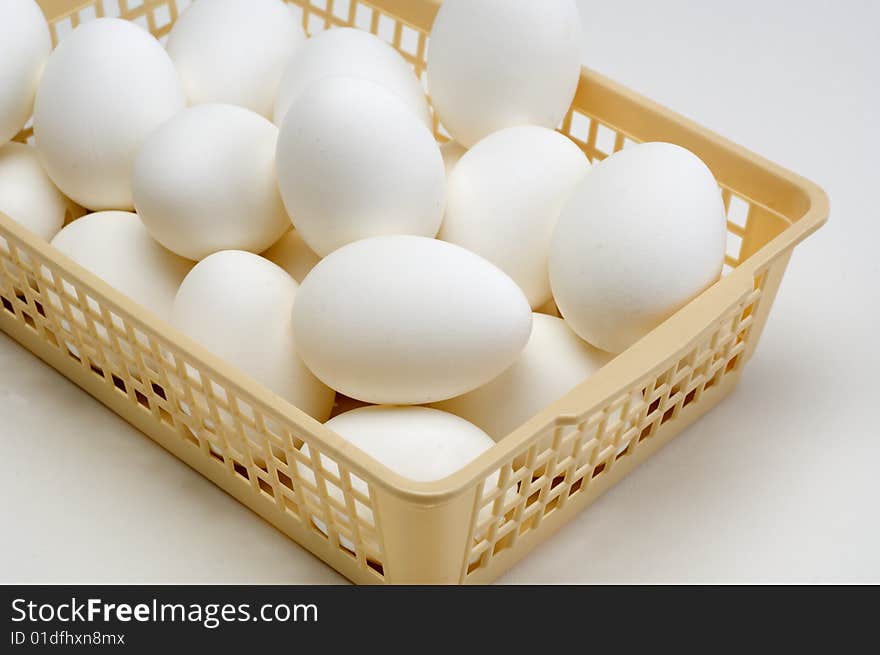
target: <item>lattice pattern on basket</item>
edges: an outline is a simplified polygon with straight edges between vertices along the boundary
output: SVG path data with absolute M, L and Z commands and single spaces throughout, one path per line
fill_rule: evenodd
M 381 578 L 384 554 L 368 483 L 323 452 L 320 445 L 299 434 L 288 419 L 271 411 L 257 400 L 232 390 L 233 385 L 187 356 L 185 352 L 107 301 L 98 301 L 90 289 L 14 237 L 1 236 L 0 241 L 0 310 L 12 315 L 32 331 L 167 428 L 266 501 L 274 503 Z
M 374 505 L 370 484 L 327 455 L 319 444 L 297 429 L 292 418 L 277 413 L 192 358 L 181 349 L 11 235 L 0 234 L 0 314 L 11 317 L 168 430 L 210 463 L 227 471 L 229 480 L 251 490 L 251 503 L 271 503 L 306 528 L 326 539 L 329 547 L 351 557 L 371 578 L 381 582 L 390 563 L 385 560 L 380 513 Z M 666 423 L 676 420 L 682 411 L 741 368 L 766 277 L 766 270 L 757 273 L 753 292 L 728 314 L 719 317 L 695 346 L 680 359 L 648 373 L 599 408 L 575 422 L 559 420 L 487 477 L 473 507 L 461 579 L 490 565 L 496 555 L 514 546 L 519 538 L 539 529 L 545 516 L 587 495 L 593 482 L 612 471 L 617 461 L 632 456 Z M 397 20 L 364 0 L 291 0 L 309 34 L 338 25 L 357 26 L 379 35 L 398 49 L 423 80 L 428 39 L 424 30 Z M 728 216 L 727 270 L 736 266 L 791 223 L 781 214 L 720 184 Z M 51 27 L 56 42 L 82 22 L 101 16 L 117 16 L 135 21 L 162 39 L 189 0 L 94 0 L 59 18 Z M 639 139 L 575 106 L 561 123 L 559 130 L 573 139 L 594 162 Z M 435 134 L 440 141 L 447 137 L 435 118 Z M 30 126 L 16 140 L 33 141 Z
M 610 472 L 617 461 L 634 455 L 645 441 L 651 439 L 662 425 L 677 418 L 682 409 L 700 401 L 702 394 L 720 383 L 724 377 L 739 370 L 762 291 L 765 277 L 762 273 L 756 280 L 754 289 L 730 312 L 716 321 L 709 333 L 682 357 L 670 365 L 654 371 L 598 410 L 583 417 L 573 425 L 568 422 L 558 422 L 548 427 L 540 440 L 521 451 L 491 476 L 497 478 L 497 484 L 485 486 L 478 497 L 472 516 L 470 551 L 465 575 L 487 566 L 493 557 L 516 544 L 518 538 L 540 527 L 543 518 L 588 490 L 593 481 Z

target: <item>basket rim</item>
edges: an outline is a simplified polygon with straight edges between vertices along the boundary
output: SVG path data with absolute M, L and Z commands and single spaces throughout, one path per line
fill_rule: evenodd
M 432 482 L 415 482 L 393 471 L 275 393 L 220 358 L 120 292 L 0 212 L 0 228 L 75 279 L 85 291 L 100 297 L 110 310 L 124 316 L 133 326 L 153 335 L 172 351 L 178 348 L 226 389 L 260 410 L 275 413 L 316 440 L 320 450 L 369 483 L 408 502 L 429 505 L 442 504 L 479 485 L 485 477 L 549 428 L 575 424 L 612 399 L 622 386 L 640 378 L 647 369 L 644 362 L 652 361 L 652 369 L 681 355 L 708 330 L 720 306 L 731 307 L 752 289 L 754 272 L 796 245 L 827 222 L 830 207 L 827 193 L 815 183 L 751 151 L 693 121 L 588 68 L 582 66 L 580 91 L 595 84 L 672 122 L 722 152 L 748 162 L 768 176 L 789 185 L 805 210 L 790 225 L 722 278 L 585 381 L 548 406 L 454 474 Z

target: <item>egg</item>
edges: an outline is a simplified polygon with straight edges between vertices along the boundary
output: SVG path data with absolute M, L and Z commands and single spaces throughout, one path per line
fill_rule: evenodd
M 162 125 L 147 138 L 135 160 L 133 176 L 133 197 L 137 211 L 151 235 L 164 246 L 179 255 L 194 260 L 200 260 L 218 251 L 236 249 L 258 253 L 270 247 L 291 227 L 278 190 L 275 172 L 275 153 L 278 131 L 274 124 L 254 112 L 234 105 L 204 104 L 184 110 Z
M 549 260 L 552 291 L 561 314 L 576 333 L 592 345 L 611 352 L 620 352 L 633 344 L 719 278 L 726 248 L 726 217 L 719 187 L 710 170 L 696 155 L 674 144 L 647 143 L 626 148 L 594 167 L 574 193 L 560 217 L 553 236 Z
M 440 146 L 440 149 L 448 178 L 457 163 L 467 151 L 465 148 L 458 143 L 450 140 Z
M 289 108 L 312 83 L 333 76 L 353 77 L 375 82 L 401 99 L 426 126 L 432 127 L 432 120 L 424 90 L 413 69 L 394 48 L 378 37 L 368 32 L 352 28 L 337 28 L 322 32 L 309 39 L 290 61 L 280 83 L 274 109 L 274 121 L 280 126 Z
M 367 237 L 391 234 L 406 234 L 433 237 L 439 230 L 445 206 L 446 177 L 442 156 L 432 134 L 398 97 L 373 82 L 354 78 L 332 77 L 315 82 L 290 108 L 280 130 L 277 152 L 277 171 L 282 197 L 291 219 L 304 240 L 318 255 L 323 256 L 344 245 Z
M 11 139 L 24 127 L 31 115 L 35 96 L 44 66 L 52 48 L 50 32 L 45 18 L 38 4 L 33 0 L 4 0 L 0 5 L 0 146 Z
M 349 411 L 335 417 L 325 424 L 344 439 L 401 476 L 417 482 L 429 482 L 439 480 L 455 473 L 494 445 L 492 439 L 477 427 L 454 415 L 434 409 L 422 407 L 370 406 Z M 325 486 L 328 496 L 344 506 L 345 501 L 342 489 L 331 481 L 326 481 Z M 327 456 L 317 456 L 321 467 L 333 475 L 339 476 L 338 465 Z M 356 511 L 365 523 L 375 523 L 372 510 L 357 502 Z M 351 488 L 369 497 L 368 485 L 357 476 L 351 475 Z M 297 461 L 296 465 L 300 475 L 314 485 L 316 481 L 312 469 Z M 351 551 L 355 550 L 354 542 L 340 534 L 340 543 Z M 326 522 L 314 517 L 313 522 L 320 531 L 327 535 Z M 487 480 L 486 487 L 497 484 L 498 475 L 494 474 Z M 305 486 L 302 492 L 308 494 L 315 504 L 321 503 Z M 307 443 L 301 450 L 307 458 L 312 457 Z M 377 544 L 368 542 L 373 549 Z
M 550 129 L 533 126 L 520 126 L 499 131 L 480 141 L 464 154 L 449 176 L 446 215 L 438 238 L 464 247 L 484 257 L 506 272 L 520 285 L 533 308 L 539 307 L 551 299 L 547 260 L 553 230 L 563 206 L 577 185 L 589 171 L 589 162 L 581 150 L 568 138 Z
M 31 146 L 15 142 L 10 142 L 0 147 L 0 211 L 19 223 L 46 241 L 50 241 L 62 227 L 66 212 L 66 200 L 54 185 L 45 172 L 41 164 L 36 150 Z
M 177 289 L 193 264 L 163 248 L 150 237 L 139 217 L 134 213 L 118 211 L 106 211 L 87 215 L 67 225 L 52 239 L 51 244 L 76 263 L 92 272 L 111 286 L 163 319 L 168 319 Z
M 213 254 L 198 263 L 181 284 L 173 304 L 170 323 L 213 353 L 245 373 L 303 411 L 320 421 L 325 421 L 330 415 L 333 406 L 334 392 L 318 381 L 305 366 L 296 351 L 297 343 L 291 326 L 291 309 L 298 290 L 298 284 L 280 268 L 260 256 L 247 252 L 230 250 Z
M 300 353 L 309 368 L 327 385 L 352 398 L 375 404 L 423 404 L 458 396 L 485 384 L 512 364 L 525 346 L 531 329 L 531 312 L 527 301 L 518 286 L 498 268 L 474 254 L 455 245 L 423 237 L 398 235 L 369 238 L 341 248 L 319 262 L 302 283 L 293 308 L 293 322 Z
M 296 230 L 290 230 L 270 248 L 261 255 L 286 271 L 296 282 L 301 283 L 314 266 L 322 259 L 308 247 Z
M 281 78 L 290 59 L 306 40 L 305 33 L 290 7 L 281 0 L 198 0 L 184 10 L 172 27 L 167 43 L 167 51 L 176 66 L 191 104 L 224 103 L 239 105 L 271 119 L 275 98 Z
M 573 333 L 563 320 L 547 315 L 534 313 L 531 335 L 527 345 L 514 364 L 487 384 L 466 394 L 434 405 L 434 407 L 459 416 L 479 427 L 496 440 L 501 439 L 586 379 L 610 360 L 611 355 L 590 346 Z
M 557 128 L 571 105 L 580 75 L 582 32 L 577 10 L 573 0 L 446 0 L 439 9 L 430 36 L 430 46 L 427 58 L 427 80 L 432 103 L 443 125 L 455 140 L 468 148 L 489 134 L 504 128 L 527 124 Z
M 82 206 L 95 210 L 133 208 L 131 181 L 134 158 L 148 134 L 184 107 L 185 101 L 178 77 L 170 60 L 156 39 L 136 24 L 116 18 L 100 18 L 81 25 L 59 44 L 48 60 L 35 101 L 34 124 L 36 143 L 48 174 L 62 192 Z

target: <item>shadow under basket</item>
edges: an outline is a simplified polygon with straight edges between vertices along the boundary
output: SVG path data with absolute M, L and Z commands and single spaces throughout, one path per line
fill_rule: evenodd
M 719 181 L 728 213 L 728 250 L 724 275 L 719 281 L 580 386 L 544 410 L 455 475 L 432 484 L 407 481 L 342 440 L 331 431 L 210 354 L 11 221 L 0 214 L 0 327 L 10 336 L 196 470 L 348 578 L 359 583 L 486 583 L 496 578 L 731 391 L 756 346 L 794 246 L 825 222 L 829 210 L 825 194 L 814 184 L 767 161 L 585 68 L 572 108 L 560 127 L 595 162 L 633 142 L 666 141 L 684 146 L 703 158 Z M 439 4 L 431 0 L 293 0 L 309 33 L 340 25 L 356 25 L 392 42 L 423 78 L 428 31 Z M 42 0 L 56 42 L 82 21 L 105 15 L 132 19 L 162 39 L 186 3 L 170 0 Z M 33 139 L 30 128 L 16 137 L 22 142 Z M 437 138 L 443 141 L 445 132 L 435 123 Z

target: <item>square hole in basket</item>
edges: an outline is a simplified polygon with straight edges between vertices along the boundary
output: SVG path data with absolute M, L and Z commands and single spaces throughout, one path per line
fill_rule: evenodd
M 359 3 L 356 7 L 354 25 L 356 27 L 367 31 L 371 31 L 371 26 L 373 10 L 365 5 Z
M 62 19 L 55 21 L 54 26 L 55 30 L 56 40 L 59 43 L 73 31 L 73 25 L 70 16 Z
M 395 31 L 395 21 L 385 14 L 380 14 L 378 24 L 377 35 L 390 44 L 393 44 Z
M 597 127 L 597 130 L 595 148 L 600 152 L 604 154 L 609 155 L 613 153 L 615 148 L 616 132 L 610 128 L 600 123 Z
M 745 227 L 747 223 L 750 206 L 748 202 L 738 196 L 731 194 L 727 214 L 727 218 L 729 222 L 740 227 Z
M 325 30 L 327 26 L 324 18 L 318 14 L 310 13 L 307 19 L 306 30 L 309 35 L 312 36 Z
M 351 5 L 350 0 L 335 0 L 332 13 L 339 19 L 347 22 L 350 17 Z
M 168 5 L 161 5 L 153 10 L 154 25 L 158 29 L 160 29 L 171 23 L 171 14 Z
M 576 111 L 573 112 L 569 131 L 569 135 L 575 139 L 583 143 L 587 142 L 589 135 L 591 121 L 587 116 Z
M 4 309 L 11 314 L 15 315 L 14 307 L 12 303 L 5 297 L 0 297 L 0 301 Z
M 731 260 L 738 262 L 740 258 L 743 239 L 738 235 L 731 232 L 727 232 L 726 253 Z
M 402 51 L 412 55 L 416 55 L 418 51 L 419 37 L 419 32 L 405 25 L 402 26 L 400 48 Z
M 81 24 L 93 20 L 97 18 L 97 13 L 95 5 L 92 4 L 85 7 L 80 10 L 78 14 L 79 18 Z

